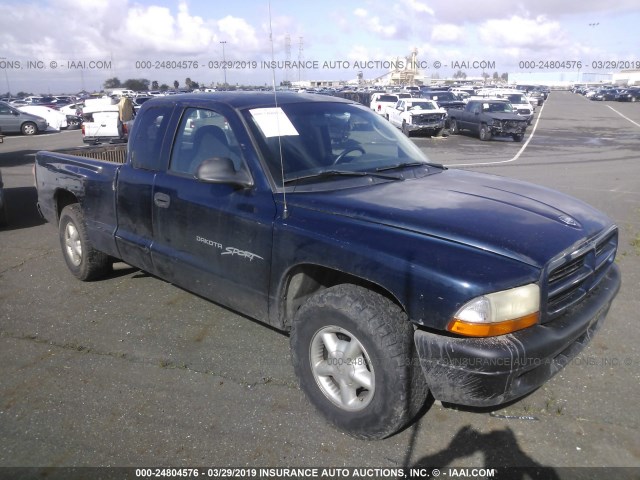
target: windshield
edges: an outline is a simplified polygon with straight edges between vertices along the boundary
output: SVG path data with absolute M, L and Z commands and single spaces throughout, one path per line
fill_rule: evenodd
M 509 94 L 504 96 L 510 102 L 514 104 L 524 104 L 528 103 L 527 101 L 522 94 Z
M 497 102 L 493 103 L 483 103 L 483 111 L 494 112 L 502 112 L 513 113 L 513 107 L 510 103 L 504 102 Z
M 386 120 L 369 109 L 353 104 L 325 102 L 303 102 L 283 105 L 277 108 L 263 108 L 251 109 L 244 112 L 245 117 L 264 154 L 270 173 L 277 185 L 283 185 L 282 170 L 285 181 L 329 171 L 372 172 L 401 164 L 426 163 L 430 162 L 417 147 Z M 280 160 L 280 152 L 282 152 L 282 166 Z
M 457 100 L 457 99 L 452 92 L 438 92 L 436 93 L 430 93 L 429 96 L 432 99 L 438 101 L 453 101 Z
M 413 102 L 411 103 L 407 103 L 408 109 L 408 110 L 412 111 L 417 110 L 435 110 L 436 106 L 431 102 Z

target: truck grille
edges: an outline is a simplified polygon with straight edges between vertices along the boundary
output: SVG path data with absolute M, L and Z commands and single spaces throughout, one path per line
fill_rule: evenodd
M 517 129 L 522 127 L 525 126 L 525 121 L 513 120 L 508 120 L 503 123 L 505 128 Z
M 426 124 L 435 123 L 440 121 L 444 118 L 444 114 L 423 114 L 419 115 L 414 115 L 413 118 L 414 123 L 419 124 Z
M 573 252 L 551 262 L 546 283 L 546 321 L 551 320 L 578 303 L 596 288 L 609 269 L 615 258 L 618 240 L 618 230 L 614 228 L 595 238 L 588 241 Z
M 527 115 L 531 114 L 531 111 L 528 109 L 524 109 L 520 108 L 522 109 L 517 109 L 517 113 L 521 115 Z

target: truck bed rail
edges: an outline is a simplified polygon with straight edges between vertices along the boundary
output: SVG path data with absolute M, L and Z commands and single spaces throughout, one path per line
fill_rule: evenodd
M 110 162 L 113 163 L 122 164 L 126 163 L 127 153 L 127 145 L 125 144 L 104 146 L 94 147 L 96 146 L 62 150 L 58 151 L 58 153 L 77 156 Z

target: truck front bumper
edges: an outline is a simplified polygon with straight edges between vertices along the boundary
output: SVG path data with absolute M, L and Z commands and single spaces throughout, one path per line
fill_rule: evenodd
M 539 387 L 557 373 L 580 353 L 603 323 L 612 302 L 620 287 L 621 281 L 619 268 L 614 263 L 595 291 L 578 305 L 574 307 L 564 315 L 548 323 L 534 326 L 507 335 L 485 338 L 452 337 L 421 330 L 415 332 L 414 339 L 426 381 L 435 399 L 456 404 L 480 407 L 498 405 L 520 397 Z

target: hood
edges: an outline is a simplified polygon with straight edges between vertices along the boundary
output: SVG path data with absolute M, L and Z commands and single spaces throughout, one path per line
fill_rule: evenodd
M 431 115 L 438 114 L 442 115 L 448 113 L 442 108 L 437 108 L 439 109 L 429 110 L 412 110 L 407 112 L 410 116 L 414 116 Z
M 483 112 L 486 114 L 490 116 L 491 118 L 499 120 L 513 120 L 525 122 L 527 120 L 524 120 L 521 116 L 516 113 L 496 112 Z
M 559 192 L 524 182 L 496 176 L 458 170 L 446 170 L 425 177 L 340 190 L 292 194 L 287 196 L 290 206 L 311 209 L 333 215 L 345 216 L 440 238 L 496 253 L 541 268 L 557 254 L 612 225 L 609 218 L 589 205 Z M 292 216 L 297 215 L 292 207 Z

